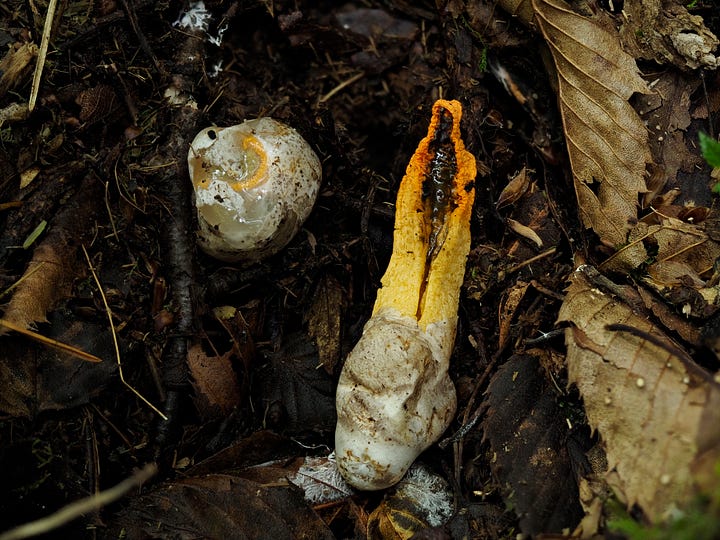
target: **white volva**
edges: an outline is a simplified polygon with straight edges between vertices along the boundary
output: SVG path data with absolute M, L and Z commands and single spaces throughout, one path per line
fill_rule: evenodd
M 191 144 L 188 156 L 189 173 L 194 186 L 199 229 L 198 238 L 201 249 L 217 259 L 229 262 L 255 261 L 278 252 L 292 239 L 310 213 L 317 197 L 321 180 L 321 168 L 320 161 L 307 142 L 292 128 L 271 118 L 260 118 L 227 128 L 210 127 L 200 132 Z

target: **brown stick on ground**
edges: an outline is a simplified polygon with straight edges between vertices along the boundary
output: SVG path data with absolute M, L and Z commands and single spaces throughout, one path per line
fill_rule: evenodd
M 195 82 L 204 78 L 203 64 L 205 36 L 199 31 L 184 29 L 183 32 L 187 37 L 175 56 L 166 96 L 170 96 L 174 105 L 169 109 L 163 122 L 172 128 L 167 139 L 160 147 L 152 162 L 159 165 L 158 193 L 170 213 L 162 219 L 163 227 L 162 232 L 163 270 L 166 274 L 176 312 L 176 324 L 171 333 L 164 349 L 162 378 L 167 395 L 164 411 L 169 420 L 160 422 L 156 443 L 158 453 L 174 437 L 180 403 L 188 397 L 189 389 L 187 354 L 190 342 L 194 340 L 198 326 L 196 318 L 196 306 L 197 294 L 196 286 L 194 220 L 192 188 L 187 168 L 187 154 L 188 146 L 198 128 L 202 115 L 192 97 Z

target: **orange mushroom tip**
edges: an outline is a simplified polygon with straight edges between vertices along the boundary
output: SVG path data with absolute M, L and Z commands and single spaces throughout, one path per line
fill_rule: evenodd
M 384 307 L 395 307 L 403 315 L 416 317 L 423 328 L 434 321 L 456 317 L 457 299 L 464 275 L 465 261 L 470 245 L 470 217 L 475 194 L 474 184 L 477 171 L 474 156 L 465 149 L 460 130 L 462 107 L 458 101 L 438 100 L 434 104 L 427 136 L 422 139 L 410 161 L 399 189 L 397 201 L 393 253 L 374 308 L 375 313 Z

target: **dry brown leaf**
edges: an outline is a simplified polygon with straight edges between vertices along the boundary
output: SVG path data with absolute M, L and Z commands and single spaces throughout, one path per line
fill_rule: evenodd
M 584 225 L 593 228 L 604 242 L 617 246 L 625 243 L 628 231 L 636 220 L 638 194 L 646 191 L 645 178 L 645 166 L 650 160 L 646 129 L 642 121 L 627 101 L 634 92 L 645 93 L 649 91 L 638 70 L 633 58 L 623 51 L 616 36 L 588 19 L 572 12 L 562 0 L 534 0 L 536 19 L 551 50 L 557 70 L 560 107 L 581 217 Z
M 524 166 L 507 184 L 498 197 L 496 204 L 496 209 L 499 209 L 514 203 L 519 199 L 527 192 L 531 185 L 530 171 Z
M 665 287 L 672 287 L 684 284 L 694 287 L 698 289 L 703 287 L 705 283 L 694 270 L 687 263 L 671 260 L 661 261 L 648 266 L 648 278 L 654 282 L 654 287 L 659 290 Z
M 201 345 L 197 344 L 188 349 L 187 362 L 193 381 L 193 386 L 195 390 L 195 403 L 200 413 L 206 418 L 226 416 L 240 403 L 240 394 L 238 380 L 232 366 L 231 360 L 234 350 L 220 356 L 208 356 L 203 350 Z
M 654 230 L 654 237 L 657 242 L 658 248 L 657 261 L 669 261 L 682 262 L 688 265 L 700 275 L 712 270 L 715 259 L 720 255 L 720 244 L 708 237 L 703 226 L 684 222 L 675 218 L 667 217 L 662 220 L 660 227 Z
M 688 223 L 676 218 L 655 213 L 658 223 L 650 224 L 643 222 L 638 223 L 629 235 L 629 242 L 601 265 L 602 270 L 622 273 L 626 273 L 644 266 L 649 277 L 645 282 L 659 292 L 667 294 L 680 284 L 698 291 L 712 306 L 718 296 L 718 291 L 713 287 L 707 287 L 701 277 L 711 272 L 715 261 L 720 255 L 720 243 L 712 238 L 706 230 L 707 222 L 697 223 Z M 702 317 L 708 314 L 693 307 L 693 315 Z
M 60 299 L 69 295 L 74 273 L 72 266 L 67 262 L 75 259 L 76 246 L 58 242 L 56 238 L 50 237 L 36 247 L 31 260 L 4 314 L 4 319 L 24 328 L 32 328 L 36 322 L 46 322 L 46 314 Z
M 616 487 L 629 504 L 637 503 L 654 522 L 667 517 L 678 507 L 682 508 L 698 491 L 697 483 L 704 485 L 713 477 L 713 468 L 720 456 L 720 386 L 679 347 L 645 317 L 638 315 L 614 296 L 603 291 L 595 278 L 600 276 L 594 268 L 582 265 L 575 273 L 559 315 L 559 321 L 571 323 L 566 332 L 568 380 L 578 387 L 583 397 L 589 424 L 598 430 L 605 444 L 610 469 L 615 471 Z
M 34 250 L 33 256 L 12 297 L 3 317 L 7 321 L 26 328 L 32 327 L 36 322 L 46 322 L 46 314 L 61 299 L 69 295 L 75 275 L 78 246 L 93 230 L 93 223 L 99 209 L 98 200 L 101 184 L 89 174 L 81 182 L 76 193 L 62 207 L 49 226 L 46 235 Z
M 15 88 L 26 81 L 26 76 L 32 71 L 32 63 L 38 52 L 38 47 L 33 43 L 27 43 L 23 44 L 17 43 L 12 45 L 0 62 L 0 97 L 4 96 L 8 90 Z

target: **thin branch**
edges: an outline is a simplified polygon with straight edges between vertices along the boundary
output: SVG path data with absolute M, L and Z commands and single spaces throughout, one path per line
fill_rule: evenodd
M 58 511 L 46 517 L 17 527 L 0 534 L 0 540 L 18 540 L 44 534 L 63 526 L 71 521 L 91 512 L 95 511 L 117 500 L 134 488 L 141 485 L 157 473 L 157 464 L 149 463 L 142 469 L 113 487 L 93 495 L 69 504 Z

